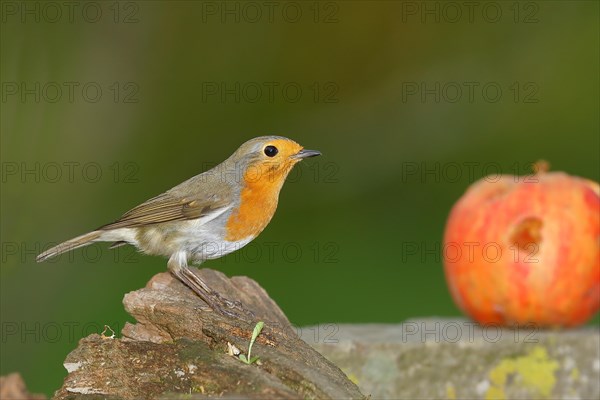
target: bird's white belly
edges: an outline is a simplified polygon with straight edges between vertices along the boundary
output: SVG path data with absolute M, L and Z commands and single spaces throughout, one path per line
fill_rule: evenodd
M 201 261 L 218 258 L 238 250 L 245 246 L 253 240 L 253 238 L 248 238 L 246 239 L 232 242 L 224 240 L 219 240 L 204 242 L 199 245 L 200 246 L 193 247 L 189 250 L 190 258 L 195 261 Z
M 227 214 L 220 212 L 216 217 L 212 215 L 194 220 L 180 221 L 170 224 L 169 223 L 144 227 L 141 233 L 137 228 L 123 228 L 107 231 L 103 233 L 101 240 L 112 241 L 125 241 L 135 246 L 144 253 L 170 257 L 176 253 L 186 254 L 188 259 L 200 262 L 210 259 L 215 259 L 240 249 L 252 241 L 254 237 L 250 237 L 235 241 L 228 241 L 224 239 Z
M 178 236 L 174 241 L 177 248 L 186 252 L 191 260 L 200 262 L 205 260 L 218 258 L 242 248 L 254 239 L 254 237 L 249 237 L 242 240 L 234 241 L 228 241 L 224 239 L 225 236 L 224 223 L 218 219 L 205 223 L 198 221 L 191 221 L 182 229 L 178 232 Z

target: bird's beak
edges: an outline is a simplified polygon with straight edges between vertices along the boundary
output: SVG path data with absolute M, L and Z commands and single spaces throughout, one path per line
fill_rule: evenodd
M 295 153 L 294 158 L 301 159 L 317 156 L 321 155 L 321 152 L 314 150 L 309 150 L 303 149 L 296 154 Z

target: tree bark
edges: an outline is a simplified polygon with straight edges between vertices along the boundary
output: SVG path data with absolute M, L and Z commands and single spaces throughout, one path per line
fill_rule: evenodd
M 126 294 L 124 298 L 125 309 L 139 322 L 124 326 L 121 339 L 93 334 L 81 340 L 78 347 L 66 357 L 65 366 L 69 372 L 62 387 L 55 394 L 55 399 L 89 399 L 104 398 L 139 399 L 193 397 L 232 396 L 248 398 L 336 398 L 364 398 L 355 384 L 350 381 L 341 370 L 300 339 L 286 317 L 278 306 L 256 282 L 246 277 L 229 278 L 217 271 L 204 269 L 194 271 L 212 288 L 231 301 L 239 301 L 256 316 L 254 321 L 227 318 L 207 308 L 206 304 L 189 289 L 167 273 L 161 273 L 152 278 L 145 288 Z M 248 346 L 255 324 L 264 320 L 264 328 L 254 344 L 252 354 L 260 357 L 260 364 L 245 364 L 235 356 L 228 354 L 229 343 L 247 355 Z

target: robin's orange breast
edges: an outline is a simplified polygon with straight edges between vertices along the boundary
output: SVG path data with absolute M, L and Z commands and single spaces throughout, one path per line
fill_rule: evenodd
M 233 211 L 226 224 L 226 234 L 225 239 L 229 241 L 234 241 L 243 240 L 249 237 L 255 237 L 268 225 L 277 208 L 279 192 L 285 179 L 285 175 L 266 175 L 254 178 L 244 176 L 244 188 L 241 190 L 239 207 Z

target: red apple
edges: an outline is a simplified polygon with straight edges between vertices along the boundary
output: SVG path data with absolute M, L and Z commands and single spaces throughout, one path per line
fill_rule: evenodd
M 454 206 L 450 214 L 445 231 L 443 252 L 445 273 L 452 297 L 461 310 L 481 324 L 496 324 L 508 326 L 534 324 L 541 327 L 574 326 L 584 323 L 600 308 L 600 191 L 598 183 L 559 172 L 547 172 L 541 167 L 537 174 L 519 177 L 515 176 L 487 177 L 473 184 Z

